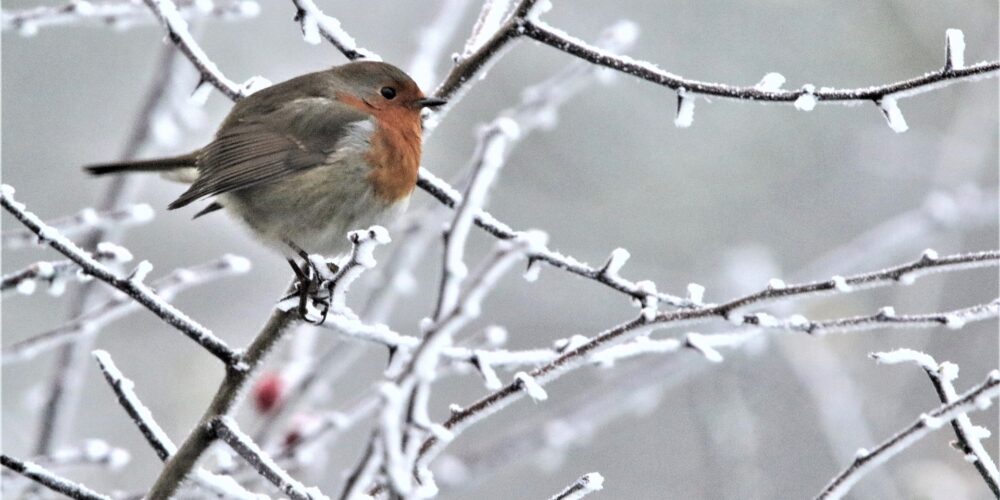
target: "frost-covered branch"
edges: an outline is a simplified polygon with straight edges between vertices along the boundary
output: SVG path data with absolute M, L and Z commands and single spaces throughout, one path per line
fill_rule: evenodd
M 185 439 L 174 456 L 165 465 L 149 493 L 149 498 L 168 498 L 173 495 L 182 482 L 195 467 L 200 458 L 216 439 L 210 424 L 216 417 L 225 417 L 231 415 L 242 396 L 243 390 L 266 356 L 293 322 L 297 319 L 293 313 L 276 309 L 235 365 L 227 365 L 225 376 L 206 411 L 197 425 Z
M 380 61 L 381 59 L 378 55 L 366 49 L 359 47 L 355 39 L 343 29 L 339 20 L 324 13 L 315 5 L 314 0 L 291 0 L 297 9 L 295 19 L 300 25 L 305 41 L 311 44 L 320 44 L 321 38 L 325 39 L 334 46 L 346 57 L 351 61 L 362 59 Z
M 110 26 L 116 29 L 126 29 L 137 25 L 152 24 L 154 20 L 147 9 L 137 2 L 129 0 L 113 0 L 93 2 L 84 0 L 72 0 L 62 5 L 54 6 L 40 6 L 19 10 L 5 9 L 2 14 L 2 31 L 15 30 L 26 37 L 36 34 L 39 29 L 47 27 L 73 25 L 83 25 L 103 27 Z M 254 17 L 259 13 L 260 7 L 256 0 L 218 0 L 208 3 L 195 0 L 183 0 L 178 2 L 178 9 L 183 17 L 207 17 L 225 19 Z
M 209 58 L 194 39 L 188 29 L 188 22 L 183 18 L 172 0 L 143 0 L 146 4 L 156 15 L 167 32 L 170 40 L 189 60 L 195 67 L 201 75 L 201 84 L 207 83 L 215 87 L 232 100 L 238 100 L 262 88 L 269 86 L 270 82 L 260 77 L 253 77 L 243 84 L 238 84 L 227 78 Z
M 966 414 L 961 414 L 950 422 L 957 438 L 953 445 L 964 455 L 965 459 L 974 465 L 995 497 L 1000 495 L 1000 474 L 995 463 L 982 444 L 982 439 L 990 437 L 990 431 L 986 428 L 974 425 Z M 900 349 L 892 352 L 872 353 L 871 357 L 880 363 L 888 364 L 905 363 L 914 363 L 923 369 L 930 379 L 942 403 L 947 404 L 955 402 L 958 397 L 953 381 L 958 377 L 959 367 L 953 363 L 947 362 L 939 363 L 928 354 L 908 349 Z
M 125 227 L 146 223 L 152 220 L 154 216 L 154 210 L 147 204 L 135 204 L 120 208 L 98 211 L 91 208 L 81 210 L 78 214 L 49 221 L 46 223 L 68 237 L 73 237 L 96 228 L 103 229 L 115 226 Z M 38 236 L 28 229 L 15 229 L 3 232 L 1 237 L 3 250 L 12 250 L 38 244 Z
M 226 416 L 220 416 L 212 419 L 208 424 L 215 436 L 227 444 L 257 470 L 259 474 L 270 482 L 283 493 L 287 495 L 294 500 L 318 500 L 327 498 L 316 488 L 307 488 L 300 482 L 292 477 L 282 469 L 249 438 L 246 434 L 241 431 L 235 421 Z
M 150 411 L 140 400 L 134 390 L 134 383 L 120 372 L 106 351 L 99 350 L 92 352 L 105 378 L 117 397 L 120 404 L 135 424 L 161 461 L 168 461 L 177 451 L 176 446 L 154 419 Z M 194 478 L 199 485 L 219 497 L 247 500 L 259 500 L 259 496 L 247 491 L 230 478 L 220 476 L 200 468 L 195 471 Z
M 82 445 L 58 449 L 49 455 L 44 455 L 31 458 L 31 462 L 50 469 L 88 465 L 96 465 L 108 467 L 112 471 L 119 470 L 131 461 L 131 455 L 126 449 L 109 445 L 106 441 L 99 439 L 86 439 Z M 5 476 L 14 473 L 7 470 L 2 471 Z
M 402 231 L 396 231 L 398 243 L 388 262 L 374 276 L 378 279 L 364 309 L 363 317 L 377 322 L 385 320 L 392 308 L 397 294 L 404 294 L 411 290 L 414 279 L 411 270 L 415 267 L 426 248 L 438 233 L 440 224 L 447 216 L 448 208 L 456 205 L 458 198 L 451 196 L 457 192 L 441 181 L 438 196 L 442 204 L 410 216 Z M 555 126 L 561 106 L 602 78 L 598 77 L 608 71 L 582 61 L 575 61 L 549 77 L 523 90 L 520 104 L 500 112 L 498 118 L 513 120 L 520 132 L 516 139 L 508 138 L 508 152 L 529 134 L 539 129 L 547 129 Z M 595 44 L 612 52 L 623 51 L 633 44 L 638 34 L 636 24 L 626 21 L 620 21 L 603 30 Z M 432 115 L 428 125 L 441 117 Z M 539 266 L 531 266 L 532 272 L 537 274 Z M 436 180 L 430 173 L 426 172 L 426 178 Z M 476 223 L 481 225 L 482 218 L 477 218 Z M 476 165 L 477 161 L 471 160 L 470 165 Z M 498 8 L 495 1 L 492 8 Z
M 194 69 L 181 62 L 183 56 L 173 45 L 161 45 L 155 64 L 155 70 L 143 101 L 129 127 L 131 131 L 122 149 L 121 160 L 131 160 L 148 151 L 155 151 L 170 144 L 182 124 L 196 124 L 200 115 L 193 109 L 190 91 Z M 52 447 L 76 422 L 75 416 L 85 372 L 90 363 L 93 336 L 81 336 L 61 349 L 54 364 L 57 368 L 50 379 L 44 410 L 41 414 L 40 430 L 35 450 L 37 454 L 49 453 Z M 126 206 L 133 201 L 144 176 L 131 176 L 121 175 L 108 180 L 96 205 L 99 211 L 109 211 Z M 81 286 L 70 300 L 68 318 L 78 318 L 99 306 L 111 292 L 92 280 Z M 120 225 L 98 227 L 86 234 L 78 244 L 84 249 L 94 248 L 102 241 L 118 241 L 124 236 L 125 228 Z
M 690 126 L 693 99 L 698 95 L 762 102 L 789 103 L 804 111 L 812 110 L 819 101 L 843 104 L 873 102 L 879 106 L 893 130 L 903 132 L 907 127 L 896 104 L 898 99 L 941 88 L 957 82 L 995 76 L 1000 68 L 1000 61 L 982 62 L 967 66 L 952 64 L 957 59 L 951 54 L 955 46 L 949 34 L 949 55 L 941 69 L 901 81 L 852 89 L 841 89 L 807 84 L 798 89 L 786 90 L 779 88 L 784 78 L 770 78 L 780 85 L 739 86 L 693 80 L 659 69 L 655 64 L 609 53 L 580 40 L 538 19 L 529 17 L 520 23 L 523 35 L 594 64 L 604 66 L 667 87 L 679 93 L 678 126 Z
M 76 318 L 64 325 L 17 342 L 3 349 L 2 363 L 27 361 L 48 350 L 76 339 L 81 335 L 94 334 L 101 331 L 104 326 L 130 313 L 139 309 L 139 304 L 128 296 L 120 295 Z M 162 300 L 170 301 L 178 293 L 195 286 L 210 282 L 223 277 L 247 273 L 250 267 L 249 261 L 240 256 L 226 255 L 214 261 L 202 265 L 174 270 L 167 276 L 152 283 L 150 287 Z
M 551 497 L 550 500 L 578 500 L 596 491 L 600 491 L 603 487 L 604 478 L 600 473 L 594 472 L 583 475 L 572 484 L 559 493 Z
M 111 497 L 96 492 L 79 483 L 75 483 L 59 476 L 32 462 L 22 461 L 3 453 L 0 457 L 2 465 L 56 492 L 77 500 L 111 500 Z
M 447 44 L 454 35 L 470 0 L 443 0 L 433 21 L 426 27 L 420 29 L 415 52 L 408 67 L 407 72 L 420 88 L 427 88 L 436 77 L 438 64 L 444 54 Z
M 13 199 L 14 189 L 4 184 L 0 193 L 0 201 L 5 209 L 50 246 L 73 261 L 86 273 L 125 293 L 172 326 L 199 344 L 212 354 L 227 364 L 235 364 L 240 357 L 240 353 L 232 349 L 221 339 L 153 292 L 143 281 L 153 266 L 144 260 L 132 274 L 124 278 L 118 276 L 52 227 L 48 226 L 34 214 L 26 210 L 25 206 Z
M 96 350 L 93 354 L 106 380 L 116 395 L 119 402 L 128 414 L 161 461 L 165 461 L 176 452 L 176 447 L 159 425 L 155 422 L 150 411 L 139 399 L 134 390 L 134 383 L 125 377 L 118 369 L 107 352 L 102 350 Z
M 994 370 L 987 377 L 985 381 L 961 395 L 951 402 L 922 415 L 910 425 L 871 450 L 860 450 L 852 463 L 831 481 L 816 498 L 821 499 L 839 499 L 848 493 L 851 487 L 865 475 L 931 432 L 938 429 L 946 423 L 977 409 L 986 409 L 992 404 L 992 400 L 1000 394 L 1000 371 Z
M 806 295 L 820 291 L 834 290 L 846 293 L 854 288 L 836 287 L 833 281 L 872 285 L 884 282 L 894 282 L 902 276 L 918 277 L 935 267 L 959 269 L 977 265 L 996 265 L 998 252 L 986 252 L 928 259 L 926 251 L 924 256 L 915 262 L 877 272 L 803 285 L 780 286 L 773 281 L 765 291 L 752 294 L 718 305 L 706 305 L 701 307 L 660 313 L 653 317 L 642 314 L 637 318 L 604 331 L 527 374 L 537 384 L 544 385 L 564 374 L 585 364 L 600 352 L 657 329 L 686 325 L 712 318 L 728 318 L 744 324 L 759 324 L 758 315 L 730 316 L 734 309 L 776 298 L 770 294 L 776 290 L 792 289 L 794 293 L 788 294 L 782 293 L 780 297 L 787 298 L 793 295 Z M 517 380 L 467 406 L 453 409 L 451 417 L 442 424 L 454 437 L 473 424 L 502 409 L 525 395 L 528 385 Z M 906 318 L 907 322 L 920 325 L 930 323 L 947 324 L 949 314 L 958 315 L 959 321 L 997 316 L 998 303 L 994 302 L 985 306 L 977 306 L 968 311 L 955 311 L 926 318 Z M 712 343 L 711 336 L 688 336 L 684 341 L 712 361 L 722 360 Z M 445 443 L 431 436 L 421 447 L 422 463 L 427 462 L 443 449 Z M 883 319 L 865 319 L 865 325 L 880 322 L 893 323 L 892 315 L 882 311 Z M 965 324 L 951 319 L 951 325 L 957 327 Z M 853 319 L 848 322 L 852 326 L 861 320 Z M 830 330 L 834 325 L 823 325 Z
M 520 132 L 515 122 L 505 118 L 499 118 L 481 131 L 474 156 L 469 185 L 455 210 L 455 214 L 445 234 L 444 241 L 443 265 L 437 305 L 433 317 L 438 322 L 446 312 L 453 309 L 458 298 L 460 286 L 468 273 L 464 258 L 466 241 L 472 225 L 474 214 L 483 207 L 488 192 L 505 161 L 506 150 L 510 142 L 517 139 Z
M 61 295 L 65 290 L 67 282 L 71 280 L 86 281 L 91 278 L 81 271 L 79 266 L 68 259 L 58 261 L 39 261 L 21 270 L 3 276 L 0 291 L 5 292 L 15 290 L 21 294 L 30 295 L 36 290 L 39 281 L 48 284 L 48 293 L 55 296 Z M 107 242 L 102 242 L 92 255 L 95 260 L 102 262 L 124 263 L 132 260 L 132 255 L 128 250 Z

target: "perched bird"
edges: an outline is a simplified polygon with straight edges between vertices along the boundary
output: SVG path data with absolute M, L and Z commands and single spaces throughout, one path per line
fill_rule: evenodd
M 360 61 L 293 78 L 257 92 L 237 102 L 219 128 L 213 141 L 197 151 L 168 158 L 86 166 L 87 171 L 97 175 L 139 172 L 161 172 L 167 178 L 189 183 L 191 187 L 167 207 L 174 210 L 204 198 L 215 198 L 195 218 L 223 208 L 245 223 L 261 240 L 290 257 L 305 252 L 334 256 L 348 250 L 347 232 L 385 222 L 404 209 L 415 186 L 421 157 L 422 130 L 421 109 L 445 104 L 443 99 L 425 96 L 415 82 L 400 69 L 382 62 Z

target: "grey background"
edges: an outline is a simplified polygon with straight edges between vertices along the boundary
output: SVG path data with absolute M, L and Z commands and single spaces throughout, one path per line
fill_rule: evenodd
M 997 81 L 957 85 L 899 102 L 912 130 L 898 135 L 889 129 L 875 106 L 822 106 L 807 114 L 786 106 L 699 100 L 691 129 L 673 127 L 674 93 L 622 75 L 612 86 L 591 88 L 564 108 L 559 129 L 530 135 L 513 153 L 491 197 L 489 210 L 514 227 L 547 229 L 552 247 L 597 265 L 618 245 L 633 253 L 623 275 L 649 279 L 676 294 L 691 280 L 708 286 L 708 300 L 721 300 L 791 273 L 888 218 L 920 206 L 929 193 L 970 184 L 993 190 L 997 183 Z M 978 382 L 998 361 L 995 320 L 961 329 L 893 330 L 820 338 L 780 336 L 756 349 L 727 353 L 725 363 L 710 366 L 690 353 L 644 362 L 624 363 L 612 371 L 584 370 L 551 386 L 547 403 L 521 402 L 463 435 L 452 447 L 458 454 L 475 449 L 514 425 L 531 423 L 585 391 L 624 391 L 602 382 L 625 370 L 671 383 L 655 410 L 614 420 L 562 457 L 527 455 L 447 498 L 545 498 L 586 472 L 599 471 L 607 478 L 603 498 L 798 498 L 812 496 L 868 442 L 853 442 L 850 431 L 831 448 L 820 426 L 820 409 L 788 359 L 808 368 L 816 356 L 833 356 L 843 368 L 817 390 L 833 399 L 846 376 L 863 388 L 859 402 L 874 437 L 880 441 L 938 403 L 930 385 L 916 368 L 878 366 L 865 356 L 872 351 L 912 346 L 961 366 L 960 390 Z M 964 29 L 969 62 L 997 58 L 997 10 L 994 2 L 850 1 L 655 2 L 559 2 L 545 20 L 587 40 L 620 17 L 639 21 L 643 34 L 630 54 L 686 77 L 749 85 L 771 70 L 787 76 L 787 85 L 858 87 L 916 76 L 942 65 L 945 28 Z M 3 182 L 16 186 L 20 199 L 45 218 L 71 213 L 95 203 L 105 181 L 86 178 L 78 165 L 117 158 L 150 77 L 163 34 L 156 26 L 123 31 L 76 27 L 45 29 L 33 38 L 3 33 Z M 175 303 L 236 346 L 249 342 L 290 275 L 284 262 L 258 245 L 239 227 L 219 216 L 190 221 L 192 213 L 161 210 L 183 187 L 151 178 L 138 197 L 158 209 L 154 223 L 131 230 L 123 244 L 162 272 L 231 252 L 252 258 L 255 272 L 185 293 Z M 222 374 L 212 358 L 147 313 L 136 313 L 103 332 L 97 346 L 110 351 L 168 433 L 179 442 L 200 415 Z M 479 325 L 500 324 L 509 330 L 513 347 L 539 346 L 573 334 L 591 335 L 635 314 L 625 300 L 600 286 L 545 268 L 537 284 L 510 275 L 487 301 Z M 333 48 L 303 44 L 289 2 L 266 1 L 256 20 L 207 23 L 201 40 L 205 49 L 233 81 L 260 74 L 275 82 L 344 61 Z M 570 60 L 566 54 L 524 40 L 505 56 L 451 113 L 425 149 L 425 166 L 446 178 L 464 165 L 474 143 L 473 128 L 518 101 L 521 88 L 544 78 Z M 951 431 L 941 431 L 918 443 L 859 485 L 858 498 L 895 494 L 907 498 L 988 498 L 988 492 L 971 466 L 947 446 Z M 938 311 L 992 300 L 998 285 L 994 269 L 927 278 L 913 286 L 798 302 L 790 309 L 817 318 L 869 313 L 886 304 L 902 312 Z M 134 462 L 117 474 L 82 468 L 69 474 L 100 490 L 141 490 L 151 484 L 160 466 L 116 404 L 95 366 L 89 371 L 75 437 L 101 437 L 132 450 Z M 361 44 L 404 66 L 418 31 L 436 12 L 437 2 L 324 2 L 320 6 L 339 18 Z M 3 369 L 3 452 L 28 455 L 53 355 Z M 913 258 L 928 246 L 943 254 L 997 247 L 996 223 L 965 232 L 947 231 L 900 246 L 898 255 L 870 255 L 847 274 Z M 40 295 L 4 298 L 3 345 L 64 322 L 66 301 Z M 399 331 L 416 334 L 416 323 L 431 307 L 439 258 L 433 249 L 418 270 L 421 292 L 407 298 L 391 323 Z M 385 355 L 374 351 L 332 390 L 331 406 L 341 407 L 378 377 Z M 355 462 L 365 431 L 361 429 L 329 450 L 332 465 L 305 478 L 333 491 L 342 470 Z M 230 104 L 216 93 L 208 101 L 205 126 L 185 131 L 180 143 L 163 152 L 182 152 L 203 145 Z M 444 382 L 432 401 L 439 419 L 451 402 L 466 403 L 484 393 L 481 384 L 471 378 Z M 55 255 L 49 251 L 4 252 L 3 272 Z M 972 418 L 995 431 L 986 449 L 997 451 L 996 407 Z M 492 241 L 476 232 L 471 256 L 479 257 Z M 477 7 L 471 7 L 457 38 L 467 33 Z M 36 5 L 36 1 L 5 1 L 4 9 Z M 429 198 L 418 192 L 414 205 Z

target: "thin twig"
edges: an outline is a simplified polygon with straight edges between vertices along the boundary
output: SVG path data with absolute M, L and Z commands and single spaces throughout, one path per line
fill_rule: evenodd
M 54 6 L 41 6 L 18 10 L 4 9 L 2 16 L 2 31 L 16 30 L 23 35 L 28 36 L 35 35 L 40 28 L 54 26 L 85 25 L 105 27 L 110 26 L 119 30 L 145 24 L 151 24 L 156 20 L 142 5 L 130 0 L 121 0 L 98 2 L 74 0 L 62 5 Z M 259 12 L 259 4 L 254 0 L 216 0 L 211 5 L 211 9 L 207 11 L 195 0 L 180 0 L 177 7 L 185 17 L 207 17 L 225 19 L 255 17 Z
M 99 350 L 92 352 L 107 382 L 115 393 L 120 404 L 135 424 L 161 461 L 168 461 L 177 451 L 176 446 L 154 419 L 150 411 L 140 400 L 134 390 L 134 383 L 120 372 L 106 351 Z M 194 478 L 198 485 L 210 491 L 217 497 L 239 500 L 260 500 L 260 496 L 249 492 L 229 478 L 215 474 L 200 468 L 195 471 Z
M 34 214 L 26 210 L 24 205 L 13 199 L 13 188 L 4 184 L 0 196 L 3 207 L 19 221 L 35 233 L 50 246 L 73 261 L 88 274 L 127 294 L 166 322 L 186 335 L 228 365 L 236 364 L 240 357 L 240 353 L 230 348 L 223 340 L 154 293 L 141 280 L 141 273 L 125 278 L 119 277 L 53 228 L 49 227 Z M 147 262 L 145 266 L 141 264 L 138 269 L 151 268 Z
M 356 40 L 343 29 L 339 20 L 324 13 L 316 6 L 313 0 L 291 0 L 297 9 L 295 20 L 300 23 L 304 38 L 309 43 L 318 44 L 321 37 L 333 45 L 347 58 L 352 61 L 363 59 L 381 61 L 380 57 L 373 52 L 358 46 Z
M 42 353 L 88 334 L 95 335 L 105 326 L 140 308 L 139 304 L 126 295 L 119 295 L 62 326 L 21 340 L 3 349 L 2 364 L 31 360 Z M 176 269 L 167 276 L 152 283 L 150 287 L 161 299 L 169 301 L 180 292 L 192 287 L 207 283 L 222 277 L 246 273 L 249 269 L 250 263 L 244 258 L 231 255 L 226 255 L 214 261 L 202 265 Z
M 1000 474 L 995 463 L 980 441 L 989 435 L 989 430 L 973 425 L 967 414 L 962 414 L 950 422 L 958 440 L 952 444 L 961 452 L 966 460 L 972 462 L 995 497 L 1000 497 Z M 920 366 L 929 377 L 942 404 L 952 404 L 957 398 L 957 392 L 952 382 L 957 378 L 959 369 L 957 365 L 949 362 L 938 363 L 934 358 L 927 354 L 909 349 L 900 349 L 892 352 L 871 353 L 871 357 L 880 363 L 891 364 L 910 362 Z
M 804 95 L 810 95 L 818 102 L 837 102 L 841 103 L 876 102 L 890 95 L 911 95 L 966 80 L 987 76 L 995 76 L 1000 67 L 1000 61 L 983 62 L 956 69 L 944 68 L 902 81 L 851 89 L 809 86 L 794 90 L 763 90 L 758 86 L 740 86 L 706 82 L 685 78 L 659 69 L 652 63 L 607 53 L 537 19 L 525 19 L 521 25 L 525 36 L 595 64 L 607 67 L 675 90 L 683 89 L 686 93 L 759 102 L 793 103 Z
M 49 295 L 59 296 L 64 292 L 67 281 L 74 280 L 85 282 L 90 279 L 75 263 L 69 260 L 58 261 L 39 261 L 21 270 L 3 276 L 0 285 L 0 291 L 5 292 L 16 290 L 20 293 L 28 295 L 33 293 L 39 281 L 47 283 Z M 92 255 L 99 262 L 108 262 L 121 263 L 130 261 L 133 257 L 126 249 L 104 241 Z
M 209 421 L 208 425 L 216 437 L 226 443 L 257 470 L 259 474 L 270 482 L 283 493 L 295 500 L 317 500 L 327 498 L 320 493 L 318 489 L 306 487 L 282 469 L 268 456 L 245 434 L 241 431 L 236 423 L 230 417 L 220 416 Z
M 559 493 L 551 497 L 550 500 L 578 500 L 596 491 L 600 491 L 603 487 L 604 478 L 600 473 L 594 472 L 583 475 L 572 484 Z
M 152 220 L 154 216 L 154 210 L 147 204 L 136 204 L 118 208 L 97 211 L 91 208 L 84 209 L 75 215 L 47 221 L 48 225 L 55 228 L 68 237 L 73 237 L 96 228 L 108 228 L 114 226 L 128 227 L 134 225 L 146 223 Z M 14 250 L 34 245 L 38 243 L 37 235 L 26 229 L 15 229 L 2 232 L 1 238 L 3 250 Z
M 842 497 L 849 492 L 850 488 L 865 475 L 931 432 L 960 416 L 972 411 L 989 407 L 993 399 L 1000 395 L 1000 371 L 994 370 L 989 374 L 984 382 L 974 387 L 951 402 L 924 414 L 910 425 L 880 444 L 872 450 L 861 450 L 850 465 L 833 479 L 816 498 L 834 500 Z
M 0 456 L 0 464 L 56 492 L 78 500 L 111 500 L 111 497 L 96 492 L 79 483 L 75 483 L 52 473 L 44 468 L 31 462 L 22 461 L 5 454 Z
M 242 86 L 228 79 L 208 57 L 195 40 L 188 29 L 188 24 L 180 14 L 175 4 L 170 0 L 143 0 L 146 4 L 156 15 L 167 32 L 171 42 L 183 53 L 196 68 L 200 74 L 203 82 L 213 85 L 232 100 L 238 100 L 266 85 L 262 78 L 252 79 Z

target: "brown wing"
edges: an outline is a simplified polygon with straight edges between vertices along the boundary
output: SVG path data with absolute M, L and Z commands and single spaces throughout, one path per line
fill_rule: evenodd
M 334 150 L 338 141 L 345 135 L 350 124 L 368 119 L 368 115 L 333 100 L 316 97 L 311 97 L 292 101 L 262 116 L 244 117 L 234 123 L 227 122 L 219 132 L 214 141 L 200 151 L 197 160 L 198 178 L 185 193 L 169 205 L 170 209 L 182 207 L 198 199 L 238 190 L 265 183 L 321 165 Z

